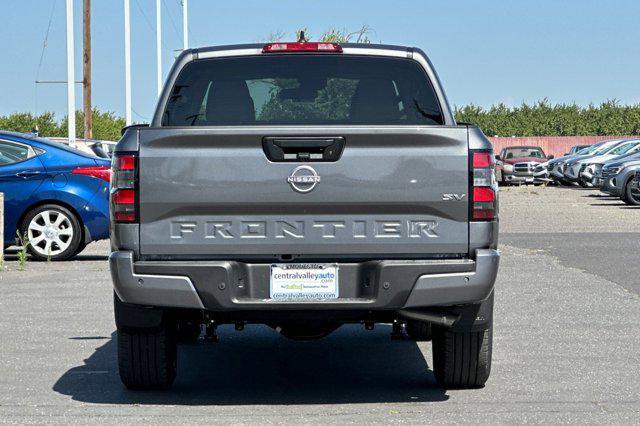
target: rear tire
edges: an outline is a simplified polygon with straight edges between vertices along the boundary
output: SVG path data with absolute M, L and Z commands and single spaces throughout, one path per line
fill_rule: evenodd
M 484 386 L 490 374 L 492 353 L 492 326 L 480 331 L 464 332 L 454 331 L 439 327 L 434 329 L 433 340 L 433 366 L 434 374 L 438 383 L 445 388 L 476 388 Z
M 420 321 L 408 321 L 407 324 L 406 331 L 408 335 L 412 340 L 419 341 L 432 341 L 432 327 L 431 323 Z
M 132 331 L 126 331 L 118 329 L 118 358 L 119 374 L 122 382 L 129 389 L 163 390 L 170 388 L 176 378 L 177 364 L 177 348 L 173 332 L 169 327 L 163 326 L 158 328 L 148 330 L 144 329 Z

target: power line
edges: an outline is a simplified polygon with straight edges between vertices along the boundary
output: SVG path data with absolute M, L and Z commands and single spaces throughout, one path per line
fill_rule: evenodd
M 144 10 L 140 5 L 138 0 L 134 0 L 137 7 L 141 13 L 147 25 L 151 31 L 155 34 L 155 30 L 151 23 L 151 22 L 148 17 Z M 171 52 L 171 49 L 163 42 L 161 42 L 163 47 L 166 51 Z
M 43 61 L 45 50 L 47 46 L 49 34 L 50 34 L 50 30 L 57 0 L 54 0 L 52 6 L 44 39 L 42 49 L 38 66 L 36 76 L 36 81 L 39 77 L 39 74 Z
M 144 120 L 150 121 L 150 117 L 147 117 L 143 116 L 136 111 L 136 110 L 132 108 L 133 113 L 139 117 L 140 118 Z
M 36 73 L 36 81 L 38 80 L 42 65 L 46 48 L 48 44 L 48 39 L 53 18 L 57 1 L 58 0 L 53 0 L 52 7 L 48 22 L 47 28 L 46 30 L 41 53 Z M 38 86 L 36 83 L 35 88 L 35 94 L 34 104 L 35 114 L 37 117 L 38 111 Z
M 172 26 L 174 29 L 178 38 L 180 39 L 182 37 L 177 27 L 176 23 L 173 18 L 172 14 L 168 6 L 165 1 L 166 0 L 162 0 L 163 5 L 164 5 L 172 25 Z

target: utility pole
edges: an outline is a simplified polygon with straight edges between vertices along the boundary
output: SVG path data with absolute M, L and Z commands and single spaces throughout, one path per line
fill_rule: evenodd
M 162 89 L 162 61 L 161 38 L 162 34 L 161 23 L 161 0 L 156 0 L 156 33 L 157 55 L 157 92 L 159 97 Z
M 93 138 L 92 131 L 92 112 L 91 89 L 91 4 L 91 0 L 83 0 L 83 95 L 84 117 L 84 136 L 85 140 Z
M 124 18 L 125 52 L 125 121 L 127 126 L 132 124 L 131 95 L 131 81 L 130 34 L 130 0 L 124 0 Z
M 75 122 L 75 87 L 74 64 L 74 41 L 73 0 L 66 0 L 66 34 L 67 56 L 67 84 L 68 118 L 68 134 L 69 146 L 74 147 L 76 146 Z
M 184 50 L 188 49 L 188 44 L 189 46 L 188 39 L 188 9 L 187 0 L 182 0 L 183 23 L 183 48 Z

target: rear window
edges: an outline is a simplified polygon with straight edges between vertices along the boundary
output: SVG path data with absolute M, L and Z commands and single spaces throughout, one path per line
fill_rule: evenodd
M 278 125 L 383 124 L 429 125 L 443 124 L 443 118 L 437 98 L 424 69 L 415 61 L 408 59 L 339 55 L 317 55 L 283 54 L 233 58 L 197 60 L 185 66 L 178 77 L 163 113 L 162 126 Z

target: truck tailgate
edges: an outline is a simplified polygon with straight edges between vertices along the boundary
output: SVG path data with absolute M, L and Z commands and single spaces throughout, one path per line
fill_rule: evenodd
M 271 129 L 264 127 L 205 129 L 147 129 L 140 132 L 140 249 L 143 256 L 158 257 L 223 258 L 227 255 L 270 258 L 284 256 L 298 257 L 365 256 L 421 256 L 433 254 L 466 253 L 468 248 L 468 167 L 467 128 L 462 126 L 388 127 L 335 127 L 331 128 L 305 127 Z M 345 145 L 341 158 L 333 162 L 276 162 L 268 160 L 262 145 L 263 138 L 269 136 L 310 136 L 344 137 Z M 313 190 L 303 193 L 294 190 L 288 178 L 299 165 L 311 166 L 320 178 Z M 453 199 L 442 194 L 456 194 Z

